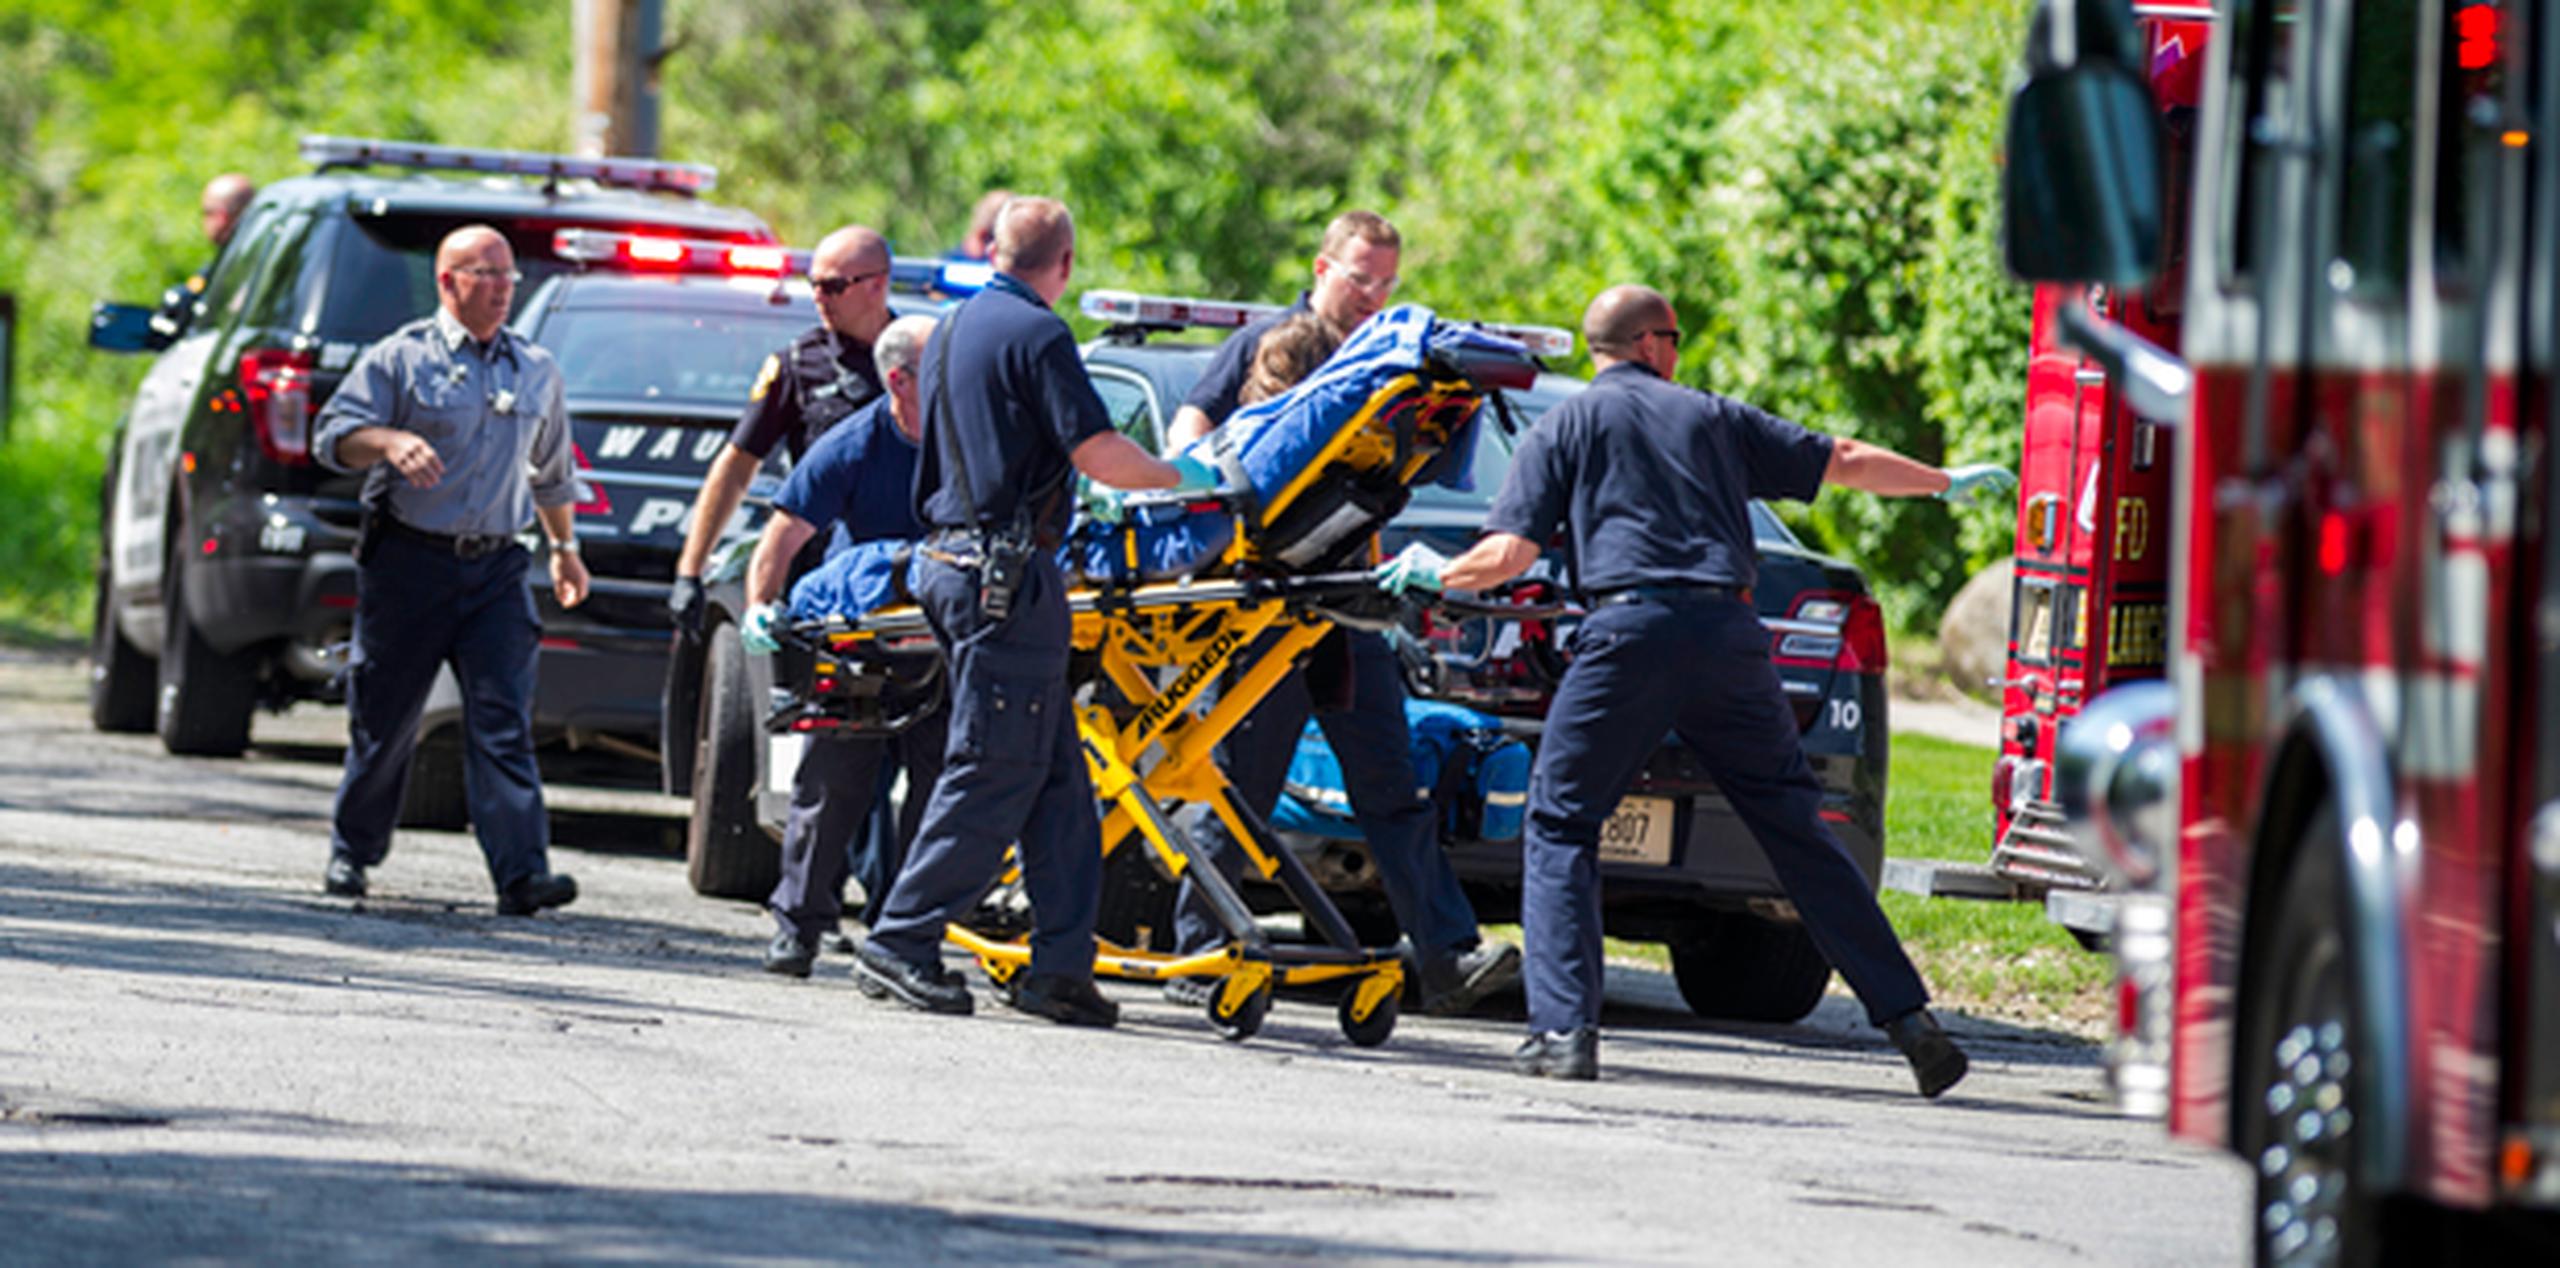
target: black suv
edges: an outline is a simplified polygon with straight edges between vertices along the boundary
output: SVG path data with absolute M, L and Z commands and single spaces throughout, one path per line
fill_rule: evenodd
M 508 235 L 529 292 L 565 267 L 552 246 L 561 228 L 640 231 L 736 243 L 772 243 L 772 232 L 751 213 L 695 201 L 714 176 L 698 166 L 312 137 L 301 147 L 315 174 L 268 185 L 248 207 L 181 331 L 148 372 L 122 420 L 103 486 L 90 702 L 94 724 L 112 732 L 156 728 L 170 752 L 231 755 L 246 747 L 253 709 L 335 697 L 356 598 L 351 547 L 359 481 L 314 464 L 308 448 L 316 411 L 367 343 L 437 308 L 432 254 L 444 234 L 466 223 L 489 223 Z M 101 303 L 93 316 L 92 345 L 115 352 L 155 347 L 145 308 Z M 461 180 L 419 174 L 427 170 L 473 173 Z
M 1795 1021 L 1818 1003 L 1830 973 L 1759 850 L 1722 795 L 1684 746 L 1667 742 L 1654 756 L 1603 834 L 1604 922 L 1612 937 L 1667 944 L 1683 996 L 1701 1015 L 1768 1021 Z M 1759 567 L 1754 602 L 1773 639 L 1773 658 L 1801 730 L 1809 762 L 1825 790 L 1822 814 L 1874 884 L 1881 872 L 1888 739 L 1881 612 L 1854 566 L 1810 551 L 1765 505 L 1751 510 Z M 1088 370 L 1123 432 L 1158 436 L 1207 365 L 1214 346 L 1163 338 L 1192 326 L 1235 326 L 1269 308 L 1088 291 L 1083 310 L 1111 327 L 1084 349 Z M 1409 631 L 1433 656 L 1408 658 L 1408 682 L 1415 692 L 1496 715 L 1509 733 L 1534 741 L 1563 666 L 1563 630 L 1538 622 L 1424 619 Z M 1451 556 L 1473 542 L 1508 469 L 1515 433 L 1586 385 L 1581 380 L 1544 373 L 1533 388 L 1505 394 L 1506 411 L 1486 414 L 1469 492 L 1419 487 L 1382 537 L 1389 554 L 1418 539 Z M 1390 919 L 1360 843 L 1289 833 L 1291 843 L 1329 887 L 1356 926 L 1383 928 Z M 1483 919 L 1516 920 L 1520 893 L 1519 842 L 1459 839 L 1444 842 Z M 1562 595 L 1544 562 L 1517 586 L 1522 598 L 1542 602 Z

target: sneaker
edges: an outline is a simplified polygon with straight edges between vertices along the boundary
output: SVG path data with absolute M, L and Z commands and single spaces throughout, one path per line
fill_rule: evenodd
M 1019 1011 L 1047 1018 L 1060 1024 L 1106 1028 L 1115 1026 L 1118 1015 L 1117 1005 L 1101 995 L 1089 976 L 1070 976 L 1059 974 L 1027 974 L 1008 995 L 1007 1002 Z
M 543 909 L 561 907 L 574 902 L 579 893 L 573 876 L 543 873 L 523 878 L 506 887 L 497 900 L 498 914 L 512 916 L 530 916 Z
M 1521 957 L 1516 945 L 1496 941 L 1471 950 L 1423 962 L 1419 974 L 1422 990 L 1421 1012 L 1437 1016 L 1463 1015 L 1482 999 L 1515 983 L 1520 973 Z
M 952 1015 L 967 1015 L 975 1011 L 972 997 L 960 975 L 937 965 L 915 965 L 867 940 L 856 946 L 854 976 L 858 988 L 867 996 L 877 999 L 892 999 L 908 1007 L 925 1012 Z
M 1925 1008 L 1917 1008 L 1886 1024 L 1883 1029 L 1914 1070 L 1920 1094 L 1927 1098 L 1936 1098 L 1960 1081 L 1969 1070 L 1969 1058 Z
M 764 955 L 763 968 L 767 973 L 804 979 L 810 976 L 818 951 L 818 943 L 803 938 L 795 929 L 779 930 Z
M 1218 979 L 1206 977 L 1177 977 L 1165 980 L 1162 984 L 1163 997 L 1170 1004 L 1191 1009 L 1205 1009 L 1220 989 Z
M 342 856 L 332 855 L 325 869 L 323 887 L 324 893 L 334 896 L 356 898 L 364 897 L 368 890 L 365 868 Z
M 1591 1027 L 1582 1027 L 1567 1031 L 1533 1032 L 1514 1053 L 1512 1062 L 1515 1072 L 1531 1077 L 1547 1077 L 1587 1081 L 1596 1080 L 1598 1075 L 1598 1031 Z

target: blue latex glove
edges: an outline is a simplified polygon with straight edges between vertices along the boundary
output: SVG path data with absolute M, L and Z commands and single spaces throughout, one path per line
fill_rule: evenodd
M 1970 503 L 1978 496 L 1994 494 L 2015 487 L 2016 477 L 2007 467 L 1997 464 L 1973 464 L 1946 470 L 1950 480 L 1949 488 L 1935 495 L 1944 500 L 1958 504 Z
M 1401 595 L 1415 590 L 1437 595 L 1442 589 L 1441 572 L 1448 562 L 1447 557 L 1419 542 L 1410 544 L 1395 556 L 1373 568 L 1371 576 L 1380 588 L 1393 595 Z
M 1106 525 L 1118 525 L 1124 517 L 1124 508 L 1118 492 L 1079 476 L 1079 501 L 1083 512 L 1089 520 Z
M 1178 480 L 1169 490 L 1176 493 L 1191 493 L 1212 491 L 1220 487 L 1222 480 L 1220 472 L 1214 467 L 1194 457 L 1183 455 L 1169 460 L 1177 472 Z
M 762 654 L 775 653 L 781 648 L 773 632 L 779 617 L 778 606 L 772 602 L 751 606 L 740 623 L 741 642 L 747 651 Z

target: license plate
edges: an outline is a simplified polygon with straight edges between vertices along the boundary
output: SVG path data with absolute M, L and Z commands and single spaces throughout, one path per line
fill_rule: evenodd
M 1634 796 L 1623 799 L 1602 826 L 1598 855 L 1603 862 L 1667 865 L 1671 859 L 1677 801 L 1670 798 Z
M 808 736 L 795 733 L 768 735 L 767 780 L 767 791 L 788 796 L 793 790 L 799 762 L 808 742 Z

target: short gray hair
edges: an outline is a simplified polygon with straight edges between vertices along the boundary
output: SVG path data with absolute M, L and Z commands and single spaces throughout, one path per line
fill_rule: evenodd
M 926 344 L 937 325 L 936 318 L 922 315 L 908 315 L 892 321 L 874 341 L 873 354 L 876 368 L 884 377 L 892 370 L 912 374 L 916 371 Z

